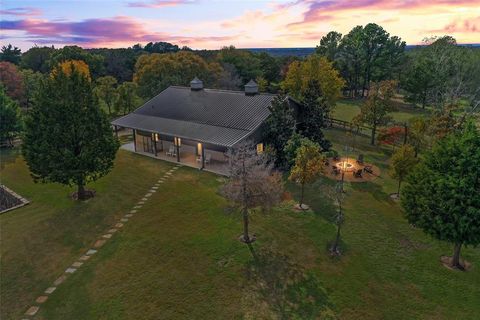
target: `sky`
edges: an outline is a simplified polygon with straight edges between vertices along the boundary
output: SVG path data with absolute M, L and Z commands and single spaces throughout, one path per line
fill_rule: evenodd
M 24 51 L 33 46 L 53 45 L 57 47 L 74 44 L 86 48 L 111 47 L 128 47 L 138 43 L 145 44 L 151 41 L 165 41 L 195 49 L 218 49 L 224 46 L 233 45 L 240 48 L 315 47 L 323 35 L 333 30 L 346 34 L 355 26 L 372 22 L 383 26 L 389 33 L 400 37 L 409 44 L 420 44 L 423 38 L 449 34 L 456 38 L 458 43 L 480 43 L 480 0 L 322 0 L 279 0 L 275 1 L 247 0 L 102 0 L 32 0 L 0 0 L 0 45 L 11 43 Z

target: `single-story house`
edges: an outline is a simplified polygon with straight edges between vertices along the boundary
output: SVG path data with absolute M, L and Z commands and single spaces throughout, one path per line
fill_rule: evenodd
M 133 133 L 133 143 L 122 147 L 130 150 L 166 160 L 175 161 L 188 165 L 224 174 L 228 173 L 228 150 L 240 142 L 247 139 L 255 141 L 258 152 L 263 152 L 262 132 L 263 124 L 270 114 L 269 108 L 276 95 L 263 93 L 259 93 L 258 86 L 254 81 L 250 81 L 245 87 L 245 91 L 235 91 L 204 88 L 201 80 L 195 78 L 190 82 L 190 87 L 170 86 L 139 108 L 127 115 L 111 121 L 115 128 L 121 127 L 131 129 Z M 292 99 L 288 98 L 290 104 L 297 115 L 300 105 Z

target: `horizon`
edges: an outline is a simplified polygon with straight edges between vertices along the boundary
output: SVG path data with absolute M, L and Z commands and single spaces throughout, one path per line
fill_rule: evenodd
M 57 0 L 40 1 L 26 0 L 16 1 L 4 0 L 0 11 L 1 45 L 12 44 L 25 51 L 33 45 L 62 47 L 66 45 L 77 45 L 84 48 L 124 48 L 138 43 L 143 44 L 161 41 L 189 47 L 196 50 L 213 50 L 232 45 L 240 49 L 314 48 L 324 34 L 334 30 L 346 35 L 355 25 L 364 25 L 370 22 L 379 24 L 392 35 L 398 36 L 409 45 L 420 45 L 423 39 L 435 36 L 451 35 L 461 44 L 477 44 L 480 34 L 480 7 L 477 1 L 471 0 L 410 1 L 406 2 L 391 0 L 361 0 L 353 3 L 346 0 L 316 1 L 312 0 L 244 1 L 169 0 L 75 1 L 64 2 Z

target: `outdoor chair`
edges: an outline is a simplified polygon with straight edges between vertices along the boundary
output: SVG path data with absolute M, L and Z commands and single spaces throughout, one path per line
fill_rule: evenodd
M 205 157 L 205 162 L 206 164 L 210 163 L 211 159 L 211 154 L 209 153 L 207 153 Z
M 363 165 L 364 161 L 364 156 L 363 154 L 359 154 L 357 159 L 357 163 Z
M 335 166 L 332 166 L 332 172 L 335 176 L 336 175 L 340 174 L 340 169 Z
M 353 174 L 355 178 L 362 178 L 362 172 L 363 170 L 361 169 L 359 169 L 355 171 L 354 170 Z
M 172 156 L 172 157 L 176 156 L 175 146 L 174 148 L 174 146 L 170 146 L 169 149 L 170 150 L 166 152 L 167 157 L 168 156 Z
M 334 155 L 333 158 L 334 161 L 339 161 L 340 159 L 339 155 Z
M 368 173 L 373 174 L 373 170 L 372 166 L 365 166 L 363 170 Z

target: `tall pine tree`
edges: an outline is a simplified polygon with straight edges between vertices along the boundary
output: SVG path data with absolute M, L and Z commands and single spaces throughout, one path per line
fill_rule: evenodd
M 289 104 L 288 99 L 285 95 L 279 95 L 273 100 L 269 109 L 271 113 L 270 117 L 267 120 L 263 138 L 267 146 L 273 148 L 275 155 L 275 164 L 279 167 L 284 167 L 287 161 L 284 149 L 295 130 L 295 123 L 296 123 L 292 109 Z
M 86 199 L 88 194 L 85 190 L 85 185 L 89 182 L 94 181 L 105 175 L 112 169 L 115 156 L 119 144 L 114 136 L 110 125 L 104 112 L 100 109 L 98 101 L 93 93 L 89 78 L 77 70 L 74 64 L 70 64 L 70 71 L 67 75 L 59 66 L 42 84 L 35 99 L 36 103 L 26 122 L 26 129 L 23 147 L 23 153 L 35 181 L 45 182 L 55 182 L 67 185 L 76 185 L 78 189 L 77 196 L 79 200 Z
M 331 147 L 331 143 L 323 136 L 322 128 L 326 128 L 326 119 L 330 111 L 330 107 L 327 101 L 322 94 L 319 82 L 313 79 L 308 82 L 307 88 L 302 100 L 303 106 L 304 106 L 303 121 L 299 129 L 303 136 L 319 144 L 323 150 L 327 150 Z

